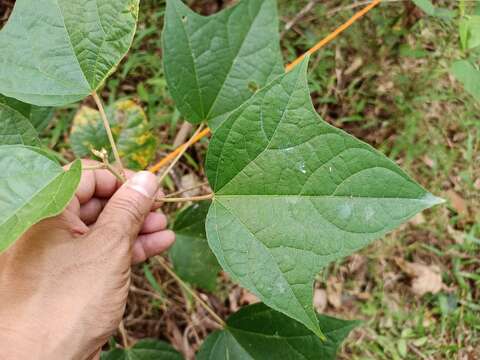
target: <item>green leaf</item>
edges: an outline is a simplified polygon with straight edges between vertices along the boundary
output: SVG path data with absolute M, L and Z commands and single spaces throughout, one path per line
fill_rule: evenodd
M 317 316 L 318 325 L 327 337 L 324 342 L 302 324 L 280 313 L 269 308 L 263 304 L 256 304 L 243 308 L 227 320 L 227 326 L 225 330 L 215 332 L 208 337 L 202 346 L 197 356 L 197 360 L 207 360 L 211 359 L 220 360 L 264 360 L 277 359 L 332 360 L 336 359 L 337 350 L 342 341 L 347 337 L 351 330 L 357 326 L 359 322 L 342 320 L 322 315 Z
M 14 9 L 8 22 L 0 33 L 0 65 L 0 93 L 33 104 L 45 106 L 60 106 L 80 100 L 99 88 L 107 77 L 112 73 L 131 45 L 137 22 L 139 0 L 17 0 Z
M 71 200 L 77 188 L 81 175 L 81 163 L 76 160 L 68 171 L 64 171 L 59 165 L 44 155 L 42 150 L 21 146 L 10 146 L 0 146 L 0 167 L 3 171 L 0 177 L 0 235 L 0 252 L 7 248 L 23 234 L 28 228 L 41 220 L 61 213 Z
M 462 48 L 463 50 L 472 49 L 480 46 L 480 16 L 469 16 L 460 20 L 459 27 L 459 31 Z
M 197 123 L 207 119 L 210 125 L 215 127 L 221 119 L 253 95 L 255 90 L 262 87 L 276 76 L 284 73 L 279 43 L 277 11 L 275 0 L 243 0 L 237 5 L 212 16 L 206 17 L 196 14 L 179 0 L 168 0 L 163 35 L 164 67 L 169 89 L 180 110 L 189 122 Z
M 208 245 L 205 229 L 205 220 L 210 204 L 209 200 L 193 205 L 182 211 L 177 217 L 173 229 L 176 234 L 176 241 L 170 252 L 170 257 L 174 266 L 175 272 L 184 280 L 190 283 L 208 291 L 214 291 L 216 288 L 216 283 L 217 277 L 220 267 L 214 255 Z
M 349 255 L 406 221 L 420 211 L 442 202 L 408 177 L 395 163 L 373 148 L 323 121 L 316 112 L 311 102 L 306 78 L 307 60 L 292 71 L 269 84 L 231 115 L 216 131 L 210 143 L 206 163 L 206 172 L 215 195 L 207 219 L 206 227 L 209 244 L 223 268 L 235 280 L 254 293 L 269 306 L 301 322 L 321 336 L 312 304 L 312 285 L 316 274 L 329 263 Z
M 44 107 L 32 106 L 30 114 L 30 121 L 37 131 L 40 133 L 46 129 L 52 120 L 54 116 L 55 112 L 55 108 L 49 107 Z
M 155 340 L 143 340 L 136 343 L 132 348 L 126 349 L 115 349 L 108 352 L 103 352 L 101 355 L 101 360 L 181 360 L 184 358 L 176 350 L 167 343 Z
M 460 82 L 461 82 L 467 92 L 471 94 L 477 101 L 480 101 L 480 71 L 473 66 L 469 61 L 465 60 L 456 61 L 452 66 L 451 71 L 455 78 Z
M 119 100 L 107 108 L 106 111 L 119 151 L 125 166 L 133 170 L 141 170 L 147 167 L 150 162 L 154 159 L 156 153 L 157 141 L 150 128 L 146 115 L 140 106 L 130 100 Z M 97 110 L 84 106 L 79 110 L 74 118 L 70 141 L 72 149 L 77 157 L 86 157 L 91 155 L 91 148 L 98 150 L 104 148 L 111 153 L 111 147 L 99 113 Z
M 424 11 L 427 15 L 434 16 L 435 14 L 435 7 L 430 0 L 413 0 L 414 4 Z
M 448 20 L 452 19 L 455 15 L 455 12 L 447 8 L 436 8 L 430 0 L 413 0 L 413 2 L 429 16 L 433 16 L 438 18 L 442 18 Z
M 41 144 L 36 130 L 26 116 L 30 116 L 30 106 L 17 101 L 13 99 L 10 99 L 0 95 L 0 145 L 9 145 L 20 144 L 25 145 L 40 146 Z

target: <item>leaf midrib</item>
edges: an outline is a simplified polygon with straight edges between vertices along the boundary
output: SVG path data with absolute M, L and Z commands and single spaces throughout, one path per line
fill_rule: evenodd
M 88 90 L 90 91 L 92 90 L 92 86 L 91 85 L 86 77 L 77 55 L 75 48 L 73 45 L 69 30 L 66 24 L 64 15 L 61 7 L 59 3 L 59 0 L 55 0 L 55 2 L 58 8 L 65 31 L 67 36 L 68 42 L 70 46 L 73 53 L 75 59 L 79 67 L 79 69 L 82 75 L 85 82 L 88 86 Z

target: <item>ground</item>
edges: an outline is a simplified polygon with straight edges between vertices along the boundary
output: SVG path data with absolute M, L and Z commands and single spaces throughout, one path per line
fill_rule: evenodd
M 351 334 L 340 352 L 340 359 L 480 359 L 480 127 L 480 104 L 467 94 L 448 72 L 453 60 L 462 58 L 458 38 L 458 21 L 428 17 L 409 1 L 385 1 L 381 5 L 313 57 L 309 74 L 312 96 L 318 111 L 326 121 L 351 133 L 387 154 L 434 194 L 446 199 L 447 203 L 417 216 L 407 224 L 355 255 L 332 265 L 318 276 L 314 302 L 318 310 L 339 317 L 364 320 L 363 324 Z M 202 308 L 196 308 L 193 301 L 156 263 L 136 267 L 125 322 L 127 333 L 132 340 L 148 337 L 168 340 L 190 359 L 205 336 L 216 327 Z M 142 0 L 141 19 L 132 50 L 102 91 L 103 98 L 131 97 L 144 106 L 151 122 L 160 128 L 157 135 L 162 145 L 157 149 L 159 159 L 169 151 L 184 120 L 176 110 L 167 90 L 161 63 L 160 37 L 165 0 Z M 284 57 L 287 64 L 347 19 L 358 9 L 348 0 L 298 1 L 279 0 Z M 255 301 L 254 297 L 230 282 L 225 274 L 219 278 L 219 292 L 200 294 L 224 318 L 240 306 Z M 68 144 L 72 119 L 78 105 L 57 110 L 53 124 L 43 134 L 44 142 L 68 159 L 72 157 Z M 205 157 L 207 139 L 192 148 L 170 178 L 166 189 L 173 192 L 183 180 L 206 181 L 201 165 Z M 198 11 L 208 15 L 227 5 L 229 1 L 197 0 L 188 2 Z M 6 20 L 13 1 L 0 0 L 0 23 Z M 174 216 L 179 207 L 170 204 L 164 211 Z M 437 1 L 439 5 L 457 6 L 451 2 Z

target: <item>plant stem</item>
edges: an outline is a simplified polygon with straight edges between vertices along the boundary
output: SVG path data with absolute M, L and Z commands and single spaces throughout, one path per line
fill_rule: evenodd
M 86 170 L 98 170 L 102 169 L 107 170 L 113 174 L 122 184 L 126 182 L 127 178 L 120 173 L 109 163 L 108 158 L 108 154 L 105 149 L 102 149 L 102 151 L 97 151 L 99 150 L 92 149 L 92 153 L 96 156 L 100 158 L 102 160 L 102 164 L 97 165 L 85 168 L 83 169 Z
M 183 155 L 186 151 L 193 143 L 195 140 L 197 136 L 203 128 L 204 126 L 205 125 L 201 124 L 190 139 L 189 140 L 183 147 L 176 157 L 171 163 L 167 169 L 159 176 L 158 182 L 160 185 L 168 174 L 173 168 L 178 161 Z
M 124 349 L 128 349 L 130 346 L 127 333 L 124 325 L 124 321 L 122 320 L 120 323 L 119 328 L 118 328 L 122 338 L 122 341 Z
M 169 275 L 177 281 L 179 285 L 183 287 L 198 303 L 203 307 L 222 328 L 226 326 L 225 322 L 215 312 L 211 307 L 198 296 L 194 290 L 190 288 L 190 286 L 185 283 L 167 264 L 163 258 L 159 256 L 154 257 L 158 262 Z
M 162 197 L 156 199 L 156 202 L 165 202 L 170 203 L 181 202 L 200 201 L 212 199 L 215 195 L 212 193 L 204 195 L 191 197 L 177 198 Z
M 180 194 L 193 190 L 200 188 L 206 185 L 208 185 L 208 182 L 204 182 L 195 186 L 193 186 L 189 188 L 184 189 L 171 193 L 165 196 L 167 198 L 173 197 Z
M 124 168 L 113 136 L 112 131 L 101 100 L 95 91 L 91 95 L 95 102 L 99 111 L 111 146 L 115 159 L 117 163 L 120 168 L 120 172 L 123 178 L 126 178 Z

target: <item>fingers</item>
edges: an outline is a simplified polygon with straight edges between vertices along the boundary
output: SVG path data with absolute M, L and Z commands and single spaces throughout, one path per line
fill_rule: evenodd
M 146 218 L 143 224 L 142 228 L 140 232 L 142 234 L 148 234 L 157 232 L 165 229 L 167 225 L 167 220 L 166 216 L 160 213 L 151 212 Z
M 80 219 L 87 225 L 93 224 L 97 219 L 106 204 L 107 200 L 103 199 L 96 198 L 92 198 L 86 203 L 80 207 L 79 214 Z
M 99 227 L 106 226 L 115 231 L 116 234 L 126 234 L 132 242 L 136 238 L 142 227 L 145 220 L 151 209 L 158 190 L 158 183 L 155 175 L 149 172 L 143 171 L 136 174 L 113 195 L 98 218 L 95 227 Z
M 133 245 L 132 252 L 132 264 L 136 264 L 144 261 L 150 257 L 157 255 L 165 251 L 173 244 L 175 240 L 175 235 L 173 231 L 168 230 L 163 231 L 145 235 L 140 235 Z
M 81 205 L 85 204 L 94 197 L 105 198 L 110 198 L 121 185 L 121 184 L 113 174 L 107 170 L 101 169 L 96 170 L 84 170 L 78 187 L 76 193 L 76 195 Z M 82 160 L 83 167 L 90 167 L 100 165 L 99 162 L 91 160 Z M 127 177 L 132 176 L 133 172 L 127 170 Z

